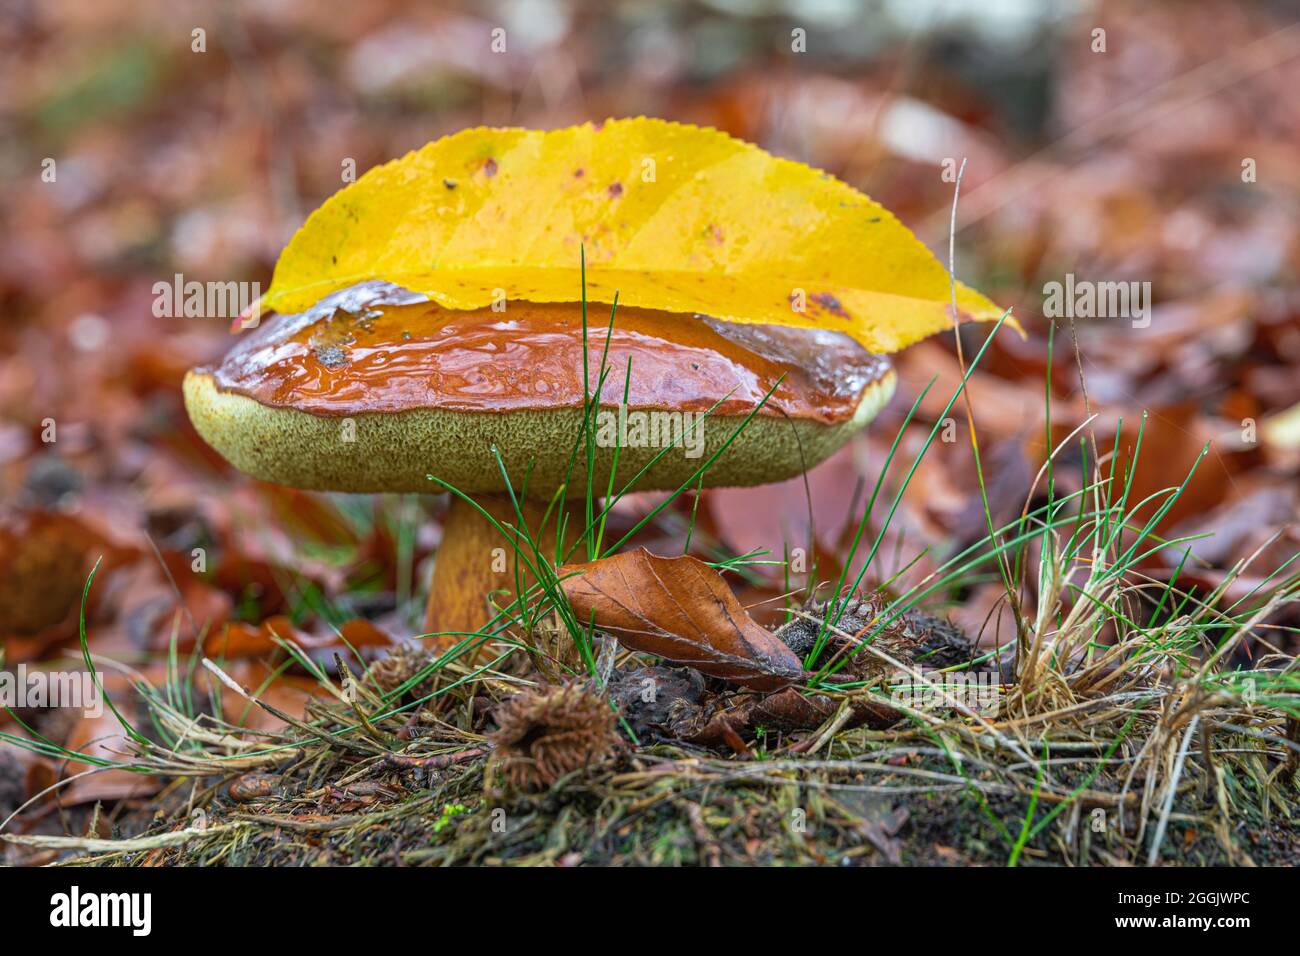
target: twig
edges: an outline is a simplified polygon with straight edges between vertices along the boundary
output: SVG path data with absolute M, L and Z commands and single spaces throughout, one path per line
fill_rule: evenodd
M 1176 794 L 1178 782 L 1182 773 L 1190 743 L 1200 721 L 1200 714 L 1196 713 L 1193 717 L 1183 738 L 1173 770 L 1157 827 L 1153 835 L 1150 849 L 1147 859 L 1147 866 L 1154 866 L 1157 861 L 1160 847 L 1163 840 Z
M 444 769 L 457 763 L 486 754 L 490 748 L 476 747 L 452 753 L 419 757 L 397 754 L 390 754 L 383 759 L 383 765 L 389 768 L 407 770 L 413 769 L 426 771 Z

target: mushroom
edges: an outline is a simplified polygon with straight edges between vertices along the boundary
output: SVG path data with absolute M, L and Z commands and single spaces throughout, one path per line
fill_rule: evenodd
M 451 632 L 436 643 L 444 649 L 491 621 L 490 597 L 505 590 L 504 606 L 513 599 L 515 548 L 483 514 L 516 527 L 515 501 L 546 557 L 555 555 L 555 513 L 539 535 L 540 520 L 561 487 L 570 497 L 585 494 L 586 447 L 572 455 L 584 418 L 584 333 L 580 303 L 510 302 L 507 309 L 449 310 L 388 283 L 371 280 L 328 297 L 303 314 L 265 319 L 234 346 L 219 364 L 189 371 L 183 386 L 187 410 L 199 434 L 237 468 L 259 479 L 305 489 L 356 492 L 442 491 L 430 475 L 474 500 L 453 495 L 437 552 L 426 617 L 428 632 Z M 896 381 L 890 363 L 837 331 L 725 323 L 705 316 L 619 307 L 611 327 L 592 321 L 586 331 L 588 383 L 595 390 L 604 358 L 605 376 L 594 433 L 596 495 L 604 495 L 618 443 L 617 491 L 670 446 L 636 483 L 636 490 L 678 489 L 730 441 L 702 477 L 708 486 L 753 485 L 790 478 L 823 460 L 872 419 L 891 395 Z

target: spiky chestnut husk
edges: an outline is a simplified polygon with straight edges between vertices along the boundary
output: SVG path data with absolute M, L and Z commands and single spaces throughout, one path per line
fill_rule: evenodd
M 521 791 L 534 791 L 547 788 L 569 773 L 604 759 L 618 746 L 616 715 L 606 700 L 585 684 L 570 684 L 526 691 L 507 700 L 496 709 L 495 717 L 499 728 L 489 737 L 494 749 L 494 761 L 509 788 Z
M 433 654 L 415 645 L 403 644 L 395 648 L 385 657 L 372 663 L 368 670 L 369 678 L 382 694 L 387 694 L 405 683 L 413 677 L 432 660 Z M 407 692 L 414 697 L 424 696 L 428 690 L 420 690 L 425 684 L 421 684 Z

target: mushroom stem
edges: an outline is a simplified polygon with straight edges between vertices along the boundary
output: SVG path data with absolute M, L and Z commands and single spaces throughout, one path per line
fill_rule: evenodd
M 526 591 L 536 580 L 519 559 L 521 551 L 530 563 L 535 560 L 530 543 L 521 533 L 505 537 L 484 514 L 460 496 L 453 496 L 444 524 L 442 541 L 436 553 L 425 623 L 426 633 L 455 632 L 428 639 L 436 650 L 445 651 L 490 622 L 495 615 L 492 605 L 503 609 L 516 597 L 517 568 Z M 554 512 L 539 535 L 546 506 L 521 498 L 518 506 L 534 543 L 549 562 L 554 562 L 556 536 Z M 508 494 L 487 494 L 474 497 L 478 506 L 507 531 L 518 526 L 519 516 Z

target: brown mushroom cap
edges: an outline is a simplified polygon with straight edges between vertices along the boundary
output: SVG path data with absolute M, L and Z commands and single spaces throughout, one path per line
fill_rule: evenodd
M 491 448 L 497 447 L 517 493 L 531 464 L 528 494 L 546 498 L 563 482 L 583 416 L 583 335 L 580 304 L 511 302 L 505 312 L 448 310 L 381 283 L 367 283 L 328 298 L 303 315 L 275 317 L 244 336 L 217 367 L 192 370 L 183 383 L 187 410 L 201 436 L 238 468 L 263 480 L 308 489 L 360 492 L 441 490 L 430 474 L 469 494 L 501 492 L 507 487 Z M 706 485 L 751 485 L 793 477 L 827 457 L 876 414 L 892 394 L 895 377 L 886 358 L 870 354 L 847 337 L 830 331 L 734 325 L 699 316 L 619 308 L 608 344 L 600 406 L 612 428 L 627 383 L 627 409 L 675 437 L 695 419 L 698 432 L 688 434 L 635 483 L 638 490 L 678 488 L 733 436 L 732 443 L 704 475 Z M 608 310 L 589 306 L 586 347 L 589 381 L 595 389 L 607 343 Z M 663 449 L 661 440 L 646 448 L 627 444 L 619 452 L 616 487 L 621 488 Z M 604 488 L 615 448 L 597 446 L 595 475 Z M 576 494 L 585 486 L 585 449 L 573 464 L 569 489 Z M 738 435 L 735 429 L 775 385 L 773 395 Z M 638 426 L 629 413 L 630 434 Z

